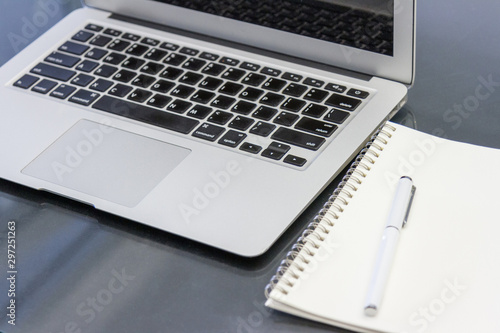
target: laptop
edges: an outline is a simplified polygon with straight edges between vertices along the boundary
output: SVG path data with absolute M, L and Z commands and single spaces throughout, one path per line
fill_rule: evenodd
M 78 201 L 106 212 L 242 256 L 253 257 L 263 254 L 359 151 L 378 127 L 403 106 L 414 75 L 415 1 L 273 0 L 86 0 L 84 8 L 74 11 L 12 59 L 0 69 L 0 97 L 2 101 L 0 131 L 0 178 Z

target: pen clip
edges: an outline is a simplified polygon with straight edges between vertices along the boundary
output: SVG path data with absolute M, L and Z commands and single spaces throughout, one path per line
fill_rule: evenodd
M 410 195 L 406 209 L 405 217 L 404 218 L 402 227 L 406 227 L 405 226 L 407 222 L 411 206 L 412 206 L 413 199 L 415 194 L 416 188 L 413 184 L 412 187 Z

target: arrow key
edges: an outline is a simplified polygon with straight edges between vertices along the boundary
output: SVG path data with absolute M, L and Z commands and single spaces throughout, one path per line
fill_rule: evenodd
M 287 155 L 283 161 L 283 162 L 300 167 L 304 165 L 307 161 L 306 159 L 293 155 L 289 154 L 291 155 Z

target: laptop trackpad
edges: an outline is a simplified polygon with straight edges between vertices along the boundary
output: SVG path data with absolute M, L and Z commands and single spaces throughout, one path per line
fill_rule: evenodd
M 192 151 L 184 148 L 87 120 L 80 120 L 23 169 L 22 173 L 125 206 L 132 207 L 136 205 Z

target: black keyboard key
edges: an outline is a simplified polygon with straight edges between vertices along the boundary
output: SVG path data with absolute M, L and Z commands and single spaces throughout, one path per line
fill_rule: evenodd
M 226 66 L 220 64 L 214 63 L 209 63 L 201 72 L 204 74 L 208 75 L 217 76 L 221 73 L 226 69 Z
M 161 42 L 158 40 L 146 37 L 144 37 L 140 42 L 147 45 L 154 46 L 156 46 Z
M 243 101 L 239 101 L 232 107 L 231 111 L 234 112 L 247 115 L 248 114 L 255 109 L 257 105 L 256 104 L 245 101 L 241 100 Z
M 260 98 L 264 92 L 263 90 L 258 89 L 250 87 L 247 87 L 241 94 L 240 92 L 239 98 L 246 99 L 252 101 L 254 101 Z
M 272 142 L 267 149 L 264 150 L 261 155 L 265 157 L 270 158 L 276 160 L 280 160 L 291 148 L 290 146 L 286 145 L 276 142 Z
M 261 66 L 260 65 L 248 62 L 243 62 L 239 67 L 243 69 L 254 71 L 258 71 L 259 70 Z
M 115 73 L 118 69 L 118 68 L 112 66 L 106 65 L 102 65 L 93 73 L 96 75 L 97 75 L 108 78 L 109 77 Z
M 269 92 L 265 96 L 260 99 L 260 103 L 265 104 L 271 106 L 277 106 L 283 101 L 285 97 L 284 96 Z
M 199 128 L 194 131 L 193 136 L 196 137 L 206 140 L 210 141 L 214 141 L 226 130 L 222 127 L 206 123 L 203 123 Z
M 136 75 L 136 73 L 135 72 L 123 69 L 121 70 L 113 76 L 113 79 L 118 81 L 126 83 L 133 79 Z
M 96 68 L 99 64 L 100 63 L 89 60 L 85 60 L 80 63 L 80 64 L 76 66 L 76 69 L 86 72 L 90 72 Z
M 90 23 L 85 26 L 85 29 L 97 32 L 101 31 L 103 28 L 104 27 L 94 24 Z
M 130 42 L 119 39 L 117 39 L 115 40 L 109 44 L 107 48 L 114 51 L 122 51 L 126 48 L 131 44 Z
M 80 89 L 68 99 L 70 100 L 68 101 L 86 106 L 88 106 L 93 102 L 100 96 L 98 93 L 89 91 L 88 90 Z
M 72 84 L 84 87 L 86 86 L 95 79 L 95 77 L 85 74 L 78 74 L 76 77 L 71 80 L 71 82 Z
M 191 98 L 191 100 L 198 103 L 207 104 L 211 99 L 215 97 L 216 94 L 212 92 L 204 90 L 198 90 Z
M 125 33 L 122 37 L 122 38 L 133 41 L 138 41 L 141 37 L 138 35 L 137 35 L 130 33 Z
M 276 109 L 265 106 L 261 106 L 251 115 L 255 118 L 257 118 L 263 120 L 268 120 L 272 119 L 277 112 L 277 110 Z
M 121 84 L 116 84 L 113 88 L 112 87 L 108 93 L 111 95 L 121 97 L 125 97 L 133 89 L 132 87 Z
M 161 64 L 154 62 L 149 62 L 141 68 L 141 72 L 147 73 L 148 74 L 155 75 L 159 73 L 165 66 Z
M 211 106 L 223 109 L 227 109 L 233 104 L 236 102 L 236 99 L 227 96 L 221 95 L 219 95 L 212 101 Z
M 233 148 L 238 146 L 247 136 L 246 134 L 232 130 L 230 130 L 217 142 L 220 144 L 231 147 Z
M 232 128 L 234 128 L 243 131 L 247 130 L 255 121 L 253 119 L 240 116 L 236 116 L 229 124 L 228 126 Z
M 212 61 L 216 61 L 219 57 L 220 56 L 212 53 L 206 52 L 202 52 L 199 57 L 206 60 Z
M 100 110 L 129 118 L 167 129 L 186 134 L 192 131 L 199 123 L 197 120 L 145 106 L 108 96 L 102 96 L 92 107 Z
M 356 89 L 351 89 L 347 92 L 347 96 L 348 95 L 359 98 L 364 99 L 369 96 L 369 94 L 368 92 Z
M 133 80 L 132 81 L 132 85 L 144 88 L 148 87 L 156 81 L 156 79 L 152 76 L 142 74 L 138 76 Z M 126 76 L 122 76 L 123 80 L 118 80 L 124 82 L 128 82 L 128 80 L 129 76 L 124 73 L 132 73 L 130 74 L 134 75 L 136 74 L 134 72 L 130 72 L 124 69 L 119 73 L 117 75 L 123 72 L 124 74 Z
M 309 116 L 317 118 L 321 117 L 327 110 L 328 108 L 322 105 L 311 103 L 310 103 L 302 113 Z
M 144 88 L 146 88 L 148 87 L 156 81 L 155 77 L 147 75 L 142 74 L 133 79 L 131 83 L 132 85 Z
M 303 158 L 294 155 L 288 154 L 290 155 L 287 155 L 283 161 L 283 162 L 296 166 L 300 167 L 306 164 L 307 160 Z
M 89 44 L 97 46 L 102 47 L 111 42 L 112 38 L 107 36 L 100 35 L 96 35 L 89 43 Z
M 207 77 L 203 80 L 202 80 L 198 86 L 202 88 L 210 90 L 214 90 L 218 88 L 223 82 L 224 81 L 216 78 L 208 77 Z
M 325 87 L 325 89 L 339 93 L 343 93 L 347 88 L 344 86 L 332 83 L 328 83 Z
M 51 63 L 70 68 L 80 61 L 80 58 L 65 54 L 58 52 L 54 52 L 48 56 L 44 59 L 47 62 Z
M 26 89 L 30 87 L 36 82 L 40 79 L 39 78 L 28 74 L 26 74 L 24 75 L 14 83 L 14 86 L 20 87 L 21 88 Z
M 281 77 L 284 79 L 296 82 L 300 82 L 303 78 L 303 76 L 296 74 L 288 72 L 285 72 Z
M 315 136 L 309 134 L 286 128 L 280 126 L 273 134 L 271 138 L 274 140 L 280 141 L 294 145 L 311 150 L 318 150 L 321 146 L 326 140 L 323 138 Z
M 172 99 L 173 98 L 164 95 L 158 94 L 156 94 L 148 100 L 147 105 L 153 106 L 159 108 L 164 108 Z
M 184 62 L 187 58 L 186 56 L 175 53 L 172 53 L 165 58 L 163 62 L 169 64 L 173 66 L 178 66 Z
M 302 85 L 294 83 L 290 83 L 283 91 L 284 94 L 289 95 L 296 97 L 298 97 L 302 95 L 308 88 L 307 86 Z
M 240 150 L 254 154 L 258 154 L 262 149 L 262 147 L 251 143 L 246 142 L 241 145 Z
M 90 48 L 86 45 L 81 44 L 69 41 L 68 41 L 59 47 L 59 50 L 73 54 L 77 55 L 81 55 Z
M 126 59 L 126 57 L 125 55 L 114 52 L 113 52 L 104 57 L 103 61 L 107 63 L 109 63 L 113 65 L 117 65 L 119 64 Z
M 135 89 L 128 97 L 128 99 L 138 102 L 143 102 L 147 100 L 152 94 L 151 92 L 146 90 L 140 89 Z
M 203 75 L 193 72 L 187 72 L 179 78 L 179 82 L 182 83 L 184 83 L 188 85 L 194 85 L 198 83 L 203 77 Z
M 145 60 L 133 57 L 129 57 L 128 59 L 123 62 L 122 67 L 128 68 L 129 69 L 136 70 L 142 66 L 145 62 Z
M 301 110 L 305 105 L 306 103 L 305 101 L 290 97 L 281 105 L 281 108 L 288 111 L 297 112 Z
M 135 43 L 136 44 L 131 45 L 125 52 L 130 55 L 135 56 L 140 56 L 147 52 L 150 49 L 147 46 Z
M 243 85 L 231 82 L 226 82 L 219 90 L 219 92 L 225 94 L 233 96 L 237 94 L 243 87 Z
M 335 107 L 336 107 L 350 111 L 354 110 L 361 104 L 361 100 L 333 93 L 332 96 L 325 101 L 325 104 Z
M 199 52 L 198 50 L 191 48 L 186 47 L 182 47 L 179 51 L 181 53 L 186 54 L 192 56 L 194 56 L 198 54 Z
M 303 82 L 304 84 L 319 88 L 323 86 L 325 82 L 320 80 L 308 77 Z
M 176 51 L 179 47 L 178 45 L 168 42 L 163 42 L 159 47 L 164 49 L 172 51 Z
M 181 75 L 184 71 L 180 69 L 174 67 L 170 67 L 170 66 L 168 67 L 160 73 L 160 77 L 165 78 L 170 80 L 174 80 Z
M 289 126 L 293 125 L 300 117 L 296 114 L 294 114 L 286 112 L 281 112 L 274 120 L 273 122 L 280 125 Z
M 228 112 L 218 110 L 211 114 L 210 116 L 207 120 L 210 122 L 215 123 L 221 125 L 225 125 L 233 116 L 234 115 Z
M 310 118 L 304 116 L 295 126 L 295 128 L 308 132 L 326 137 L 329 137 L 338 127 L 333 124 L 324 122 Z
M 93 49 L 86 53 L 85 57 L 96 60 L 99 60 L 105 56 L 108 52 L 106 50 L 98 48 L 93 48 Z
M 110 28 L 108 28 L 104 30 L 103 33 L 108 35 L 116 37 L 120 35 L 122 32 L 118 30 Z
M 187 115 L 198 119 L 203 119 L 207 117 L 213 110 L 212 108 L 205 106 L 199 105 L 195 105 L 188 111 Z
M 278 76 L 282 73 L 281 72 L 280 70 L 268 67 L 264 67 L 260 72 L 267 75 L 274 76 Z
M 57 84 L 57 82 L 46 79 L 43 79 L 43 80 L 36 84 L 31 90 L 42 94 L 46 94 L 47 93 L 54 88 Z
M 186 98 L 190 96 L 195 90 L 195 88 L 189 86 L 183 85 L 180 84 L 172 90 L 170 94 L 175 97 L 184 98 Z
M 34 67 L 30 72 L 36 74 L 50 78 L 62 81 L 67 81 L 77 73 L 72 70 L 62 68 L 43 63 L 40 63 Z
M 286 81 L 275 78 L 269 78 L 262 86 L 262 88 L 276 92 L 281 90 L 286 84 Z
M 324 100 L 328 95 L 329 94 L 327 91 L 319 89 L 313 88 L 311 88 L 303 98 L 309 100 L 316 102 L 320 102 Z
M 342 124 L 347 118 L 350 114 L 349 112 L 339 110 L 335 109 L 332 109 L 332 110 L 328 112 L 324 118 L 325 121 L 328 121 L 333 122 L 338 124 Z
M 272 124 L 259 121 L 250 129 L 250 133 L 261 136 L 266 137 L 276 128 L 276 126 Z
M 54 90 L 50 93 L 50 96 L 55 97 L 60 99 L 64 99 L 66 98 L 74 92 L 77 89 L 69 85 L 61 84 Z
M 232 66 L 237 66 L 240 61 L 239 60 L 228 57 L 222 57 L 219 61 L 220 63 L 225 64 Z
M 152 48 L 152 49 L 148 51 L 144 57 L 147 59 L 154 61 L 159 61 L 163 59 L 168 53 L 168 52 L 156 48 Z
M 242 81 L 242 83 L 247 84 L 253 86 L 258 86 L 263 82 L 265 81 L 266 77 L 266 76 L 254 73 L 249 73 Z
M 237 81 L 243 77 L 246 73 L 244 70 L 242 70 L 235 68 L 230 68 L 225 72 L 223 73 L 221 77 L 225 79 L 233 81 Z
M 103 92 L 110 88 L 113 84 L 113 82 L 111 81 L 106 80 L 102 79 L 98 79 L 98 80 L 91 84 L 89 88 L 96 91 Z
M 161 93 L 166 93 L 170 90 L 175 86 L 175 83 L 165 80 L 158 80 L 151 88 L 152 90 L 157 91 Z
M 196 71 L 200 69 L 206 65 L 206 62 L 207 61 L 196 58 L 189 58 L 182 66 L 183 68 L 188 69 L 194 71 Z

